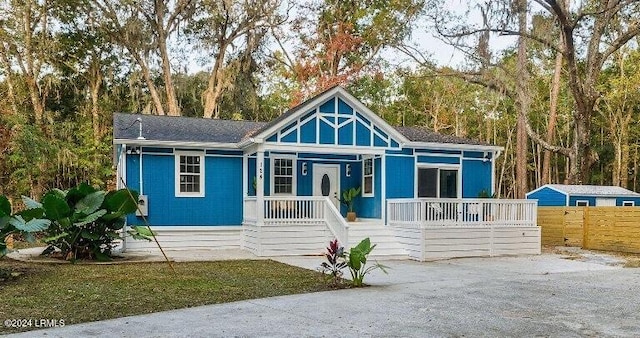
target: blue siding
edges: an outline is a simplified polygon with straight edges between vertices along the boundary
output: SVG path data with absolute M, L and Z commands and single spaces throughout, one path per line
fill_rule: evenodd
M 382 147 L 386 147 L 388 145 L 386 141 L 385 141 L 377 135 L 374 135 L 374 146 Z
M 264 190 L 264 196 L 270 196 L 270 187 L 271 169 L 270 171 L 271 159 L 267 156 L 265 156 L 264 169 L 264 187 L 263 192 Z
M 371 144 L 371 131 L 360 122 L 358 121 L 356 124 L 356 145 L 361 146 L 370 146 Z
M 300 158 L 320 159 L 327 160 L 331 159 L 338 160 L 347 160 L 354 161 L 358 159 L 358 155 L 350 155 L 332 154 L 310 153 L 299 153 L 298 156 Z
M 569 206 L 576 206 L 577 201 L 580 200 L 584 200 L 589 201 L 589 206 L 595 206 L 596 204 L 596 199 L 595 197 L 583 196 L 569 196 Z
M 616 199 L 616 205 L 618 206 L 622 206 L 624 201 L 632 201 L 634 202 L 634 206 L 640 206 L 640 197 L 619 197 L 617 198 Z
M 386 175 L 386 183 L 387 181 L 386 196 L 388 199 L 395 198 L 414 198 L 415 182 L 415 168 L 414 157 L 387 156 Z
M 248 161 L 248 178 L 247 176 L 248 184 L 248 195 L 251 196 L 255 196 L 256 194 L 256 190 L 253 185 L 254 180 L 257 180 L 256 167 L 256 158 L 249 158 Z
M 312 184 L 313 174 L 313 168 L 312 161 L 303 160 L 297 160 L 297 185 L 296 187 L 298 196 L 313 196 L 313 188 Z M 302 163 L 307 162 L 307 175 L 305 176 L 302 175 Z
M 283 137 L 281 137 L 281 142 L 292 143 L 296 143 L 297 141 L 297 131 L 294 131 L 290 133 Z
M 217 155 L 236 156 L 242 156 L 243 154 L 243 152 L 242 151 L 230 150 L 206 150 L 206 154 L 211 155 Z
M 167 148 L 149 147 L 143 147 L 142 149 L 144 153 L 163 153 L 172 154 L 173 152 L 173 148 Z
M 463 154 L 464 157 L 471 158 L 483 158 L 484 156 L 484 152 L 483 152 L 465 151 Z
M 320 120 L 320 138 L 319 140 L 320 144 L 334 144 L 335 142 L 335 135 L 334 128 L 329 125 L 324 121 Z
M 480 192 L 484 190 L 490 194 L 492 190 L 491 173 L 491 162 L 485 162 L 478 160 L 463 160 L 462 169 L 462 198 L 478 198 Z
M 388 154 L 408 155 L 413 155 L 413 149 L 411 148 L 404 148 L 400 150 L 386 150 L 385 153 Z
M 353 114 L 353 108 L 351 107 L 347 104 L 341 99 L 338 99 L 338 113 L 343 114 Z
M 381 218 L 381 174 L 380 176 L 381 168 L 381 159 L 377 157 L 374 161 L 374 197 L 362 197 L 360 200 L 359 206 L 357 209 L 357 214 L 359 217 L 372 218 Z
M 353 123 L 348 123 L 342 127 L 339 128 L 338 133 L 338 144 L 343 145 L 353 145 Z
M 314 118 L 301 126 L 300 131 L 300 142 L 303 143 L 315 143 L 316 141 L 316 119 Z
M 205 197 L 175 197 L 175 156 L 145 154 L 143 158 L 143 170 L 144 194 L 149 195 L 149 212 L 148 221 L 153 226 L 184 226 L 192 225 L 197 226 L 240 225 L 242 221 L 242 159 L 238 157 L 205 157 Z M 138 176 L 139 161 L 137 156 L 129 156 L 127 163 L 127 175 L 128 185 L 137 190 L 139 182 Z M 142 219 L 131 215 L 128 220 L 130 225 L 142 224 Z
M 327 113 L 335 113 L 335 98 L 332 98 L 330 99 L 321 105 L 320 104 L 319 110 L 320 112 Z
M 542 189 L 527 196 L 527 199 L 538 199 L 538 206 L 566 206 L 566 195 L 562 193 L 552 189 L 546 187 Z
M 460 164 L 460 158 L 458 157 L 454 157 L 434 156 L 418 156 L 418 162 L 421 163 L 443 164 Z

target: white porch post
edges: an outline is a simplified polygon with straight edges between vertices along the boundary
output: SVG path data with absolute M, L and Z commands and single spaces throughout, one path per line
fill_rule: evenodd
M 260 147 L 257 152 L 256 167 L 256 224 L 261 227 L 264 223 L 264 177 L 265 173 L 264 156 L 264 150 Z
M 381 177 L 381 193 L 380 191 L 381 197 L 381 218 L 384 225 L 387 225 L 386 214 L 387 205 L 386 198 L 386 155 L 382 153 L 381 160 L 381 169 L 380 173 Z

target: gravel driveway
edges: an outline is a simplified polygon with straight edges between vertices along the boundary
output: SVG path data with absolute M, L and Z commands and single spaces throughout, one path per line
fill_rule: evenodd
M 640 269 L 630 269 L 593 262 L 568 259 L 556 254 L 544 254 L 537 256 L 458 259 L 433 262 L 394 261 L 382 262 L 391 268 L 388 275 L 377 272 L 365 281 L 373 286 L 365 288 L 269 298 L 206 306 L 69 326 L 48 330 L 27 332 L 21 336 L 72 337 L 98 336 L 153 337 L 177 336 L 222 337 L 492 337 L 501 336 L 520 337 L 541 336 L 564 337 L 640 337 Z M 286 263 L 312 268 L 320 264 L 320 257 L 285 257 L 276 259 Z

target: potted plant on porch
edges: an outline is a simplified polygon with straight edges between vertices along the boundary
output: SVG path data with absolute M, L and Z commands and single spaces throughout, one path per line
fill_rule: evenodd
M 353 187 L 343 191 L 342 196 L 341 203 L 347 206 L 348 210 L 347 215 L 347 221 L 352 222 L 356 220 L 356 214 L 353 208 L 354 204 L 354 200 L 360 193 L 361 187 Z

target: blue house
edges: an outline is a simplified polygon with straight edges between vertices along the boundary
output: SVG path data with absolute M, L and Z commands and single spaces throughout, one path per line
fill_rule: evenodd
M 141 211 L 168 248 L 244 248 L 258 254 L 320 253 L 330 238 L 337 237 L 342 241 L 384 233 L 388 221 L 388 201 L 400 199 L 461 199 L 478 197 L 482 193 L 494 194 L 495 160 L 502 147 L 462 138 L 442 135 L 423 129 L 391 126 L 341 87 L 333 87 L 293 108 L 269 123 L 177 117 L 125 114 L 114 114 L 114 141 L 118 183 L 141 193 Z M 356 198 L 354 207 L 358 216 L 357 222 L 348 225 L 343 218 L 347 210 L 340 202 L 341 192 L 352 187 L 361 187 L 361 195 Z M 127 250 L 150 248 L 151 244 L 127 240 Z M 143 224 L 139 214 L 128 219 L 128 225 Z
M 576 185 L 546 184 L 526 194 L 526 198 L 532 200 L 537 200 L 539 206 L 640 206 L 640 194 L 621 187 L 615 186 Z

